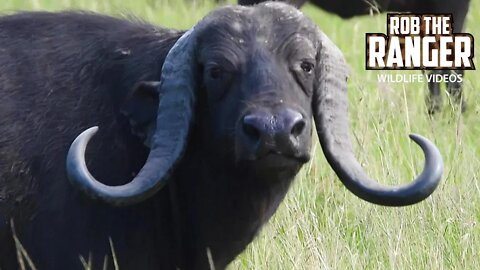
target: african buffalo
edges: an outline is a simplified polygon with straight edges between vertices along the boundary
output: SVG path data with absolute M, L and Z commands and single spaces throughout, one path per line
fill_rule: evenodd
M 362 15 L 373 14 L 380 12 L 408 12 L 428 14 L 452 14 L 453 18 L 453 32 L 458 33 L 462 32 L 469 7 L 470 0 L 460 0 L 456 1 L 448 0 L 378 0 L 374 1 L 356 0 L 341 0 L 337 1 L 321 0 L 310 0 L 311 3 L 327 11 L 346 19 L 356 16 Z M 443 103 L 441 93 L 440 83 L 434 82 L 428 83 L 429 95 L 427 98 L 427 109 L 430 114 L 440 111 Z M 466 103 L 462 95 L 462 82 L 455 81 L 447 83 L 447 91 L 453 103 L 460 106 L 461 111 L 464 112 L 467 108 Z M 295 6 L 299 8 L 305 4 L 308 0 L 279 0 Z M 266 1 L 264 0 L 237 0 L 240 5 L 253 5 Z M 464 70 L 458 70 L 452 71 L 446 70 L 431 71 L 434 74 L 450 74 L 454 72 L 463 76 Z
M 295 8 L 281 3 L 266 3 L 252 7 L 228 6 L 213 11 L 187 32 L 166 29 L 138 21 L 132 21 L 84 12 L 27 12 L 0 17 L 0 269 L 18 269 L 16 251 L 21 243 L 38 269 L 82 269 L 80 256 L 95 269 L 112 264 L 111 253 L 122 269 L 222 269 L 243 250 L 276 210 L 300 168 L 309 160 L 314 118 L 318 135 L 326 158 L 344 185 L 360 198 L 379 205 L 400 206 L 417 203 L 430 195 L 439 183 L 443 168 L 442 160 L 437 148 L 425 138 L 414 134 L 412 138 L 425 152 L 425 169 L 414 182 L 400 187 L 386 187 L 368 178 L 354 157 L 349 137 L 347 86 L 347 67 L 341 52 L 314 24 Z M 13 228 L 19 241 L 12 240 Z M 87 144 L 97 130 L 98 134 Z

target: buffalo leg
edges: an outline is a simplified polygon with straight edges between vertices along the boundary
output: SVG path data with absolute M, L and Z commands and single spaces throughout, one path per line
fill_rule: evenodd
M 438 70 L 434 70 L 429 74 L 432 78 L 428 83 L 429 94 L 427 96 L 426 100 L 428 113 L 431 114 L 437 113 L 441 110 L 442 102 L 442 98 L 441 94 L 440 83 L 436 82 L 435 81 L 433 77 L 439 73 L 441 76 L 445 71 Z
M 466 103 L 462 95 L 463 90 L 462 89 L 462 83 L 457 80 L 453 81 L 448 81 L 447 86 L 447 90 L 450 97 L 450 100 L 453 106 L 460 106 L 461 112 L 465 112 L 467 107 Z M 457 74 L 463 77 L 464 71 L 462 70 L 455 70 L 457 71 L 452 71 L 452 74 Z

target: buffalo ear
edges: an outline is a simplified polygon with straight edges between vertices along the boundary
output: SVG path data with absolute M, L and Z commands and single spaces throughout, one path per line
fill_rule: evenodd
M 128 118 L 132 133 L 141 139 L 148 148 L 150 145 L 151 138 L 155 129 L 155 125 L 160 97 L 160 81 L 143 81 L 136 84 L 132 90 L 127 96 L 122 109 L 122 113 Z

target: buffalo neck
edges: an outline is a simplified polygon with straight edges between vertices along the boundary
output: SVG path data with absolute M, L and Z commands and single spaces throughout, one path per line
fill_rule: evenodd
M 192 261 L 193 265 L 186 266 L 193 269 L 208 267 L 209 255 L 218 269 L 222 269 L 242 251 L 252 240 L 263 226 L 271 217 L 283 199 L 298 169 L 293 172 L 281 175 L 271 174 L 264 174 L 260 177 L 253 169 L 246 166 L 231 163 L 228 158 L 221 161 L 204 149 L 189 149 L 184 160 L 176 171 L 174 183 L 170 188 L 174 195 L 180 220 L 179 224 L 185 224 L 178 234 L 182 237 L 182 255 L 188 257 L 181 261 Z

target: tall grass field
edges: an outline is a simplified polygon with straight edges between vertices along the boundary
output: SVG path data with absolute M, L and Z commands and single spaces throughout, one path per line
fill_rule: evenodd
M 417 205 L 399 208 L 377 206 L 358 199 L 343 186 L 327 163 L 317 142 L 314 144 L 312 161 L 305 165 L 279 209 L 255 240 L 228 268 L 233 269 L 413 269 L 480 269 L 480 71 L 467 71 L 464 80 L 464 96 L 468 104 L 468 111 L 462 115 L 450 102 L 444 90 L 443 97 L 443 111 L 431 117 L 426 113 L 425 96 L 427 89 L 426 83 L 379 83 L 376 76 L 382 72 L 365 70 L 365 33 L 384 33 L 386 29 L 386 15 L 365 16 L 344 20 L 307 4 L 302 10 L 322 29 L 343 52 L 351 70 L 349 85 L 350 115 L 353 141 L 357 157 L 371 177 L 383 183 L 392 185 L 410 182 L 422 170 L 424 159 L 422 152 L 407 136 L 411 133 L 417 133 L 431 139 L 439 148 L 444 158 L 445 170 L 441 184 L 431 197 Z M 21 10 L 49 10 L 82 9 L 119 16 L 136 16 L 156 24 L 179 29 L 189 28 L 218 5 L 212 1 L 179 0 L 1 0 L 0 12 L 6 14 Z M 465 31 L 477 38 L 475 65 L 480 68 L 480 1 L 472 0 Z M 420 71 L 396 71 L 391 74 L 421 74 Z

